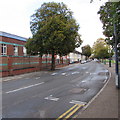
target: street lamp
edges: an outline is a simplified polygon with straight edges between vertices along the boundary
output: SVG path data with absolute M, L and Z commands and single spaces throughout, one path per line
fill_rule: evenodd
M 109 67 L 111 67 L 111 49 L 109 44 L 109 51 L 108 49 L 109 55 Z
M 116 60 L 115 64 L 115 68 L 116 72 L 115 70 L 116 74 L 116 77 L 115 75 L 116 81 L 116 86 L 119 90 L 120 86 L 120 78 L 119 69 L 118 56 L 118 47 L 117 49 L 118 44 L 118 40 L 116 30 L 116 25 L 114 21 L 114 32 L 115 46 L 115 62 Z

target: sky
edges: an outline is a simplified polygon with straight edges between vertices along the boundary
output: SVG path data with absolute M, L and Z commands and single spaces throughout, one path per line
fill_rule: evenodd
M 103 37 L 101 38 L 105 38 L 105 37 L 102 33 L 103 29 L 102 28 L 102 24 L 97 13 L 99 10 L 100 6 L 104 4 L 108 0 L 95 0 L 91 3 L 90 4 L 90 0 L 0 0 L 0 31 L 2 31 L 17 35 L 19 36 L 28 38 L 33 36 L 32 35 L 30 29 L 30 16 L 34 14 L 37 9 L 45 2 L 62 2 L 66 4 L 69 9 L 73 12 L 73 15 L 79 25 L 80 25 L 79 34 L 81 34 L 81 38 L 83 41 L 82 47 L 83 46 L 89 44 L 92 48 L 92 46 L 97 39 Z M 76 50 L 80 51 L 80 48 Z

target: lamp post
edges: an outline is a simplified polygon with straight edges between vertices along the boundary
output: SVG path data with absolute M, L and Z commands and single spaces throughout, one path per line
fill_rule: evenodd
M 115 46 L 115 62 L 116 60 L 115 65 L 116 79 L 116 86 L 119 90 L 120 88 L 120 77 L 119 70 L 118 57 L 118 47 L 117 49 L 118 40 L 116 30 L 116 25 L 114 21 L 114 32 Z
M 111 67 L 111 49 L 109 44 L 109 52 L 108 50 L 109 54 L 109 67 Z

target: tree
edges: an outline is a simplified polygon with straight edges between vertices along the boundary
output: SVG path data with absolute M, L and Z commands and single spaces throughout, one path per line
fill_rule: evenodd
M 101 38 L 97 39 L 97 40 L 94 44 L 92 49 L 94 56 L 94 58 L 103 59 L 107 58 L 112 57 L 113 53 L 111 47 L 108 45 L 107 44 L 103 38 Z
M 61 56 L 64 55 L 66 55 L 71 52 L 77 47 L 80 47 L 82 41 L 79 34 L 78 33 L 79 25 L 77 24 L 75 19 L 73 18 L 72 13 L 66 6 L 64 3 L 60 3 L 50 2 L 48 3 L 43 3 L 40 8 L 36 11 L 36 13 L 31 16 L 31 19 L 30 26 L 33 36 L 33 37 L 28 40 L 26 45 L 29 52 L 38 53 L 42 56 L 42 55 L 47 53 L 52 54 L 52 59 L 51 70 L 54 70 L 55 68 L 55 55 L 58 54 Z
M 116 26 L 116 32 L 118 39 L 117 43 L 119 43 L 120 41 L 120 29 L 119 31 L 120 25 L 120 2 L 106 2 L 105 5 L 103 5 L 101 6 L 99 12 L 98 10 L 98 14 L 100 14 L 100 20 L 101 20 L 103 24 L 103 28 L 104 32 L 103 33 L 107 38 L 106 37 L 106 42 L 114 47 L 115 40 L 114 39 L 114 23 Z
M 86 45 L 82 47 L 82 54 L 86 56 L 87 58 L 91 56 L 91 49 L 90 45 Z

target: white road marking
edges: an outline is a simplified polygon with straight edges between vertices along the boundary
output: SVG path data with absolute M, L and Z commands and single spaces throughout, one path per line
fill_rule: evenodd
M 85 105 L 87 103 L 85 102 L 73 100 L 68 103 L 76 104 Z
M 53 76 L 59 73 L 53 73 L 50 75 L 54 75 Z
M 61 75 L 66 75 L 66 73 L 62 73 Z
M 80 82 L 82 82 L 83 83 L 88 81 L 84 80 Z
M 25 89 L 36 86 L 43 84 L 45 82 L 40 82 L 42 83 L 39 83 L 32 85 L 24 87 L 17 89 L 6 92 L 7 94 L 19 91 Z
M 98 73 L 90 73 L 90 75 L 94 75 Z
M 50 96 L 43 98 L 47 100 L 58 101 L 59 99 L 60 98 L 56 98 L 51 95 Z
M 21 77 L 14 77 L 17 79 L 23 78 Z
M 79 74 L 81 72 L 76 71 L 71 74 Z
M 41 78 L 39 77 L 35 78 L 37 79 Z
M 72 74 L 67 74 L 64 76 L 68 76 Z
M 106 79 L 102 82 L 105 83 L 106 83 L 107 79 Z
M 2 80 L 5 81 L 9 81 L 13 79 L 5 79 L 7 80 Z

